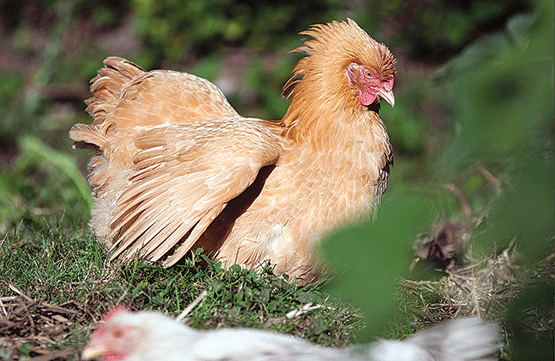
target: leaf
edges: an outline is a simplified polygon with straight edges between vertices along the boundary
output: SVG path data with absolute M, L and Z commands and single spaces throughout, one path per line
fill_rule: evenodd
M 546 144 L 553 143 L 553 120 L 555 116 L 553 97 L 553 47 L 552 14 L 542 13 L 541 16 L 517 16 L 510 21 L 506 32 L 495 35 L 499 43 L 491 53 L 486 57 L 468 55 L 480 44 L 471 45 L 454 63 L 469 63 L 452 73 L 449 90 L 454 110 L 454 116 L 461 130 L 446 149 L 438 167 L 444 169 L 462 169 L 475 162 L 485 159 L 496 162 L 508 167 L 520 167 L 531 162 L 545 150 Z M 507 33 L 518 40 L 517 44 L 511 40 Z M 529 33 L 522 33 L 528 29 Z
M 521 255 L 520 262 L 530 266 L 545 258 L 553 250 L 549 240 L 552 240 L 555 234 L 555 226 L 553 221 L 555 217 L 553 204 L 555 197 L 555 177 L 553 173 L 555 166 L 553 158 L 545 161 L 526 167 L 514 186 L 496 205 L 488 222 L 492 226 L 478 238 L 478 242 L 482 242 L 491 245 L 495 244 L 499 249 L 508 248 L 512 240 L 517 240 L 517 250 Z
M 325 257 L 339 272 L 326 287 L 329 292 L 337 297 L 353 301 L 364 311 L 368 327 L 362 336 L 362 340 L 368 340 L 385 322 L 390 321 L 395 309 L 394 293 L 399 275 L 406 273 L 408 269 L 411 245 L 417 235 L 428 228 L 436 212 L 429 197 L 416 193 L 410 189 L 397 189 L 388 193 L 377 213 L 375 222 L 367 220 L 357 225 L 338 231 L 322 243 Z

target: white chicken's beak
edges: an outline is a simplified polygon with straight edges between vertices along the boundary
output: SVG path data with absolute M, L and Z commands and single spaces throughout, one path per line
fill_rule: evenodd
M 105 354 L 107 351 L 105 347 L 101 345 L 87 345 L 82 352 L 81 356 L 82 360 L 90 360 L 101 356 Z
M 395 98 L 392 90 L 388 91 L 382 88 L 377 91 L 377 94 L 387 102 L 393 107 L 394 107 L 395 103 Z

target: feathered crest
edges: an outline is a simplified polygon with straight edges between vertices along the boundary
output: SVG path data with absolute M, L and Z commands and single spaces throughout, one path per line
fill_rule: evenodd
M 326 69 L 317 66 L 322 60 L 328 65 L 338 65 L 343 66 L 353 61 L 359 63 L 375 67 L 380 72 L 386 81 L 396 73 L 395 60 L 389 49 L 383 44 L 377 42 L 373 39 L 350 18 L 342 22 L 334 21 L 330 23 L 313 25 L 307 30 L 299 34 L 310 36 L 302 39 L 304 43 L 289 52 L 305 52 L 308 56 L 300 60 L 294 68 L 293 75 L 284 85 L 282 95 L 287 98 L 292 94 L 295 87 L 303 78 L 306 74 L 312 70 L 320 71 Z
M 107 322 L 115 316 L 115 315 L 120 314 L 125 312 L 129 312 L 127 308 L 124 306 L 119 305 L 109 309 L 109 310 L 103 317 L 102 322 Z

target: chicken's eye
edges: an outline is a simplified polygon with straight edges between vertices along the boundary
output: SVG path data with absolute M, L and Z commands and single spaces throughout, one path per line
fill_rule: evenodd
M 373 78 L 374 76 L 373 72 L 368 69 L 365 69 L 364 72 L 364 76 L 367 78 Z

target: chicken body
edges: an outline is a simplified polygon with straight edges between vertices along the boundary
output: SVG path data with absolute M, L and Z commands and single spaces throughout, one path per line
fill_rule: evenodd
M 353 20 L 314 26 L 302 34 L 310 36 L 296 51 L 308 53 L 295 67 L 294 75 L 284 87 L 284 94 L 291 97 L 291 105 L 282 120 L 270 121 L 242 117 L 233 109 L 219 89 L 208 81 L 186 73 L 159 70 L 148 72 L 124 59 L 112 57 L 105 60 L 105 66 L 92 81 L 87 110 L 94 118 L 93 125 L 76 124 L 69 133 L 76 147 L 88 147 L 98 150 L 89 165 L 91 171 L 89 179 L 96 201 L 92 214 L 91 225 L 98 237 L 114 250 L 112 257 L 130 258 L 138 254 L 154 261 L 164 259 L 165 265 L 173 265 L 191 249 L 201 248 L 217 254 L 219 259 L 246 267 L 258 267 L 266 258 L 276 265 L 276 270 L 310 283 L 318 274 L 320 266 L 314 251 L 322 235 L 334 228 L 368 214 L 376 205 L 386 187 L 392 158 L 392 150 L 385 126 L 378 115 L 380 98 L 394 104 L 392 89 L 395 61 L 387 48 L 371 39 Z
M 100 357 L 105 361 L 145 361 L 149 360 L 168 361 L 214 361 L 218 360 L 239 361 L 372 361 L 481 361 L 496 360 L 495 354 L 499 347 L 500 331 L 497 325 L 486 322 L 479 318 L 462 318 L 448 321 L 420 331 L 414 336 L 403 341 L 391 340 L 381 340 L 369 345 L 342 349 L 319 346 L 291 336 L 266 331 L 250 329 L 221 329 L 206 331 L 197 331 L 159 313 L 144 311 L 134 313 L 120 310 L 110 315 L 99 325 L 82 354 L 83 360 Z

